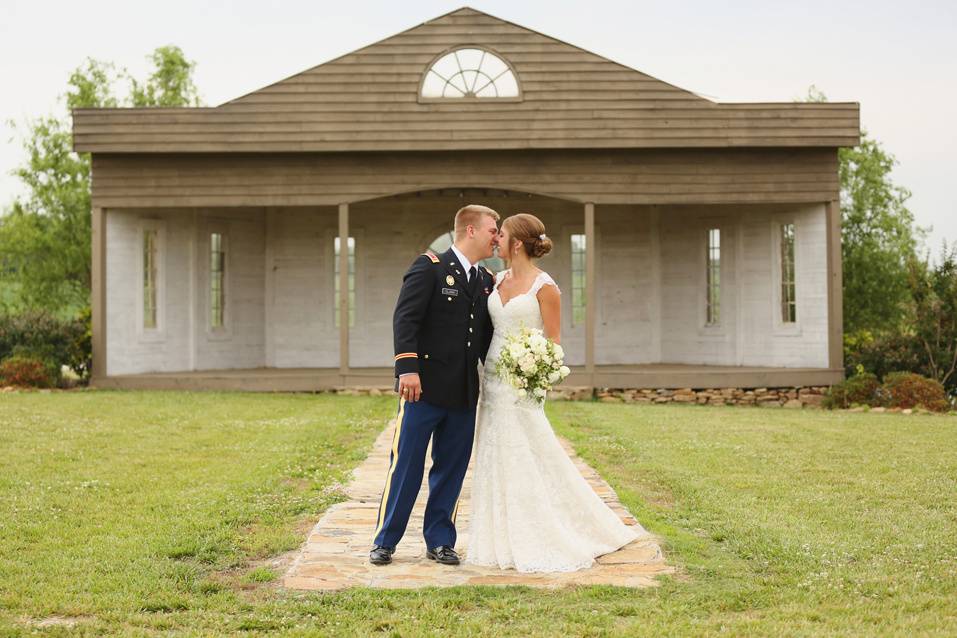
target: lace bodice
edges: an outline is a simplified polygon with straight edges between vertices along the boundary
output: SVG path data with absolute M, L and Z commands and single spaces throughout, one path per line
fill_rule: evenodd
M 503 342 L 508 334 L 519 329 L 523 326 L 542 330 L 544 326 L 537 294 L 544 285 L 553 285 L 560 292 L 557 285 L 550 275 L 544 271 L 540 272 L 527 292 L 516 295 L 503 304 L 498 288 L 500 283 L 509 275 L 510 270 L 498 272 L 495 279 L 495 288 L 488 300 L 488 308 L 494 329 L 493 336 L 486 359 L 486 369 L 493 369 Z

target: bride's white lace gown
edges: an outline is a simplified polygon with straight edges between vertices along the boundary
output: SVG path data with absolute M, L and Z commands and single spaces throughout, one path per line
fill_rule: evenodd
M 507 271 L 496 276 L 496 288 L 489 297 L 488 307 L 495 329 L 486 361 L 476 425 L 475 460 L 471 491 L 471 517 L 465 563 L 515 569 L 522 572 L 551 572 L 572 571 L 589 567 L 596 557 L 616 550 L 646 533 L 640 526 L 626 526 L 589 486 L 559 443 L 545 414 L 543 406 L 529 399 L 519 399 L 514 389 L 500 380 L 495 373 L 495 366 L 506 335 L 524 325 L 542 330 L 543 324 L 537 293 L 543 285 L 557 286 L 548 273 L 540 273 L 529 291 L 511 299 L 503 306 L 497 287 Z

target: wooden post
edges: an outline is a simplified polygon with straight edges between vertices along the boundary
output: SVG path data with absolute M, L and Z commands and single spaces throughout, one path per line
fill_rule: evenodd
M 349 367 L 349 246 L 348 242 L 349 234 L 349 205 L 344 203 L 338 206 L 339 236 L 339 294 L 340 344 L 340 372 L 341 384 L 345 385 Z
M 595 274 L 595 208 L 593 203 L 587 202 L 584 208 L 585 250 L 586 257 L 585 262 L 586 319 L 585 338 L 585 363 L 586 375 L 591 386 L 595 387 L 595 347 L 596 315 L 596 300 L 597 292 L 595 288 L 596 281 Z
M 828 330 L 828 365 L 832 370 L 837 369 L 843 370 L 844 366 L 843 355 L 843 291 L 841 221 L 840 200 L 831 200 L 825 204 L 826 222 L 827 230 L 826 234 L 827 266 Z
M 93 206 L 92 210 L 91 283 L 92 362 L 91 383 L 106 376 L 107 372 L 106 363 L 107 359 L 106 345 L 106 211 L 101 207 Z

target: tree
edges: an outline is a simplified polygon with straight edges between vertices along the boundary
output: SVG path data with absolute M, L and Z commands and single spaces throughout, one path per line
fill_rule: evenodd
M 131 77 L 131 93 L 132 105 L 137 107 L 152 106 L 170 107 L 181 106 L 200 106 L 200 101 L 197 89 L 193 81 L 194 62 L 188 61 L 180 48 L 173 46 L 158 47 L 150 57 L 155 69 L 145 83 L 141 84 Z
M 63 316 L 72 316 L 89 303 L 91 258 L 90 253 L 91 221 L 90 156 L 73 152 L 69 109 L 86 107 L 114 107 L 124 104 L 139 106 L 177 106 L 200 103 L 192 77 L 195 63 L 188 61 L 178 47 L 169 46 L 156 49 L 151 56 L 154 71 L 145 82 L 139 83 L 124 70 L 118 71 L 110 64 L 89 58 L 70 74 L 64 98 L 66 117 L 44 116 L 27 124 L 24 145 L 27 161 L 13 173 L 27 186 L 27 194 L 15 201 L 8 212 L 0 218 L 0 252 L 5 260 L 0 266 L 0 300 L 7 312 L 28 309 L 48 311 Z M 113 87 L 124 78 L 130 85 L 130 97 L 121 101 L 114 93 Z
M 908 280 L 908 263 L 916 254 L 926 235 L 926 229 L 916 226 L 914 216 L 905 204 L 912 194 L 907 189 L 894 183 L 890 174 L 898 160 L 862 128 L 860 146 L 839 149 L 840 200 L 842 213 L 843 310 L 845 335 L 853 343 L 879 332 L 897 329 L 903 319 L 909 295 Z M 812 84 L 805 100 L 811 102 L 826 102 L 827 97 Z
M 932 266 L 927 259 L 922 260 L 914 257 L 908 260 L 908 286 L 910 294 L 913 332 L 924 362 L 922 373 L 941 382 L 951 394 L 957 393 L 957 247 L 948 248 L 945 242 L 939 264 Z

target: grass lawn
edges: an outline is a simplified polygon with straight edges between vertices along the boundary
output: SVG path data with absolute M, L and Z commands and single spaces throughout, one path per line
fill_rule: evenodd
M 484 636 L 737 634 L 794 635 L 953 634 L 957 629 L 957 418 L 690 406 L 647 406 L 555 402 L 547 408 L 555 426 L 608 481 L 644 525 L 664 538 L 667 556 L 682 572 L 651 590 L 587 587 L 555 591 L 489 587 L 403 591 L 355 590 L 331 594 L 294 592 L 278 589 L 270 558 L 296 548 L 324 509 L 342 497 L 337 485 L 363 457 L 395 407 L 389 398 L 267 394 L 111 392 L 0 394 L 0 636 L 24 633 L 224 634 L 242 632 L 351 636 L 480 635 Z

